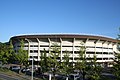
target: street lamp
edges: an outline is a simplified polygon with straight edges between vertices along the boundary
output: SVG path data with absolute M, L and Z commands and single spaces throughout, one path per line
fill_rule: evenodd
M 33 71 L 34 73 L 33 69 L 34 65 L 33 67 L 34 63 L 34 55 L 33 57 L 34 51 L 34 43 L 33 45 L 33 49 L 32 60 L 32 71 L 31 76 L 31 80 L 33 80 Z
M 33 68 L 34 63 L 33 59 L 34 61 L 34 56 L 32 54 L 32 69 L 31 76 L 31 80 L 33 80 Z M 30 42 L 32 42 L 32 41 L 26 38 L 24 39 L 27 41 L 28 41 L 30 47 Z M 34 45 L 33 48 L 34 49 Z M 34 50 L 33 51 L 34 54 Z M 30 52 L 29 53 L 30 55 Z
M 33 68 L 34 62 L 33 64 L 34 60 L 33 62 L 34 58 L 34 56 L 32 56 L 32 71 L 31 76 L 31 80 L 33 80 Z

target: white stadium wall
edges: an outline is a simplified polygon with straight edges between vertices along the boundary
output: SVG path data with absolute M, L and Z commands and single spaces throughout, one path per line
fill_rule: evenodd
M 40 61 L 40 57 L 41 51 L 42 53 L 44 49 L 48 51 L 49 52 L 50 46 L 55 43 L 57 43 L 60 47 L 61 51 L 59 52 L 61 53 L 60 56 L 61 61 L 63 59 L 63 55 L 66 50 L 70 52 L 70 60 L 71 58 L 70 62 L 76 62 L 76 58 L 78 57 L 77 51 L 78 52 L 80 48 L 81 45 L 82 47 L 81 43 L 84 43 L 84 45 L 86 49 L 85 53 L 87 58 L 92 57 L 95 53 L 97 57 L 97 62 L 104 63 L 112 63 L 114 58 L 115 58 L 114 54 L 118 52 L 117 49 L 117 43 L 118 41 L 114 39 L 106 37 L 101 36 L 85 35 L 80 35 L 76 34 L 78 35 L 70 34 L 72 35 L 68 34 L 50 34 L 52 35 L 48 34 L 50 35 L 27 35 L 15 36 L 11 38 L 13 42 L 15 51 L 17 51 L 18 50 L 20 46 L 19 47 L 19 42 L 22 38 L 23 39 L 25 44 L 24 45 L 24 49 L 28 51 L 28 56 L 30 57 L 29 60 L 32 60 L 32 56 L 34 56 L 34 60 L 36 61 Z M 48 53 L 47 53 L 48 56 L 50 54 Z

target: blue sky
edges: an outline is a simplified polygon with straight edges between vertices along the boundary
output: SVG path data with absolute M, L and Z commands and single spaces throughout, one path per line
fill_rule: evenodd
M 77 33 L 94 34 L 107 36 L 111 37 L 116 38 L 118 33 L 118 29 L 120 26 L 120 0 L 0 0 L 0 42 L 4 42 L 9 41 L 9 40 L 11 36 L 15 36 L 21 34 L 48 33 Z

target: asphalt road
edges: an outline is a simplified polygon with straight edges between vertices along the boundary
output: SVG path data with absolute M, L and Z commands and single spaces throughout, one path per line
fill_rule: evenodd
M 31 76 L 25 75 L 20 74 L 22 75 L 20 75 L 16 73 L 15 75 L 15 73 L 12 75 L 10 75 L 4 72 L 0 72 L 0 80 L 30 80 L 31 78 Z M 11 74 L 12 74 L 12 73 L 11 72 Z
M 13 77 L 3 74 L 0 73 L 0 80 L 20 80 L 16 78 L 14 78 Z

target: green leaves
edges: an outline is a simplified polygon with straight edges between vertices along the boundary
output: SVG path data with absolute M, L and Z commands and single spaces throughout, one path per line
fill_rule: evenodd
M 18 53 L 16 53 L 16 59 L 20 64 L 27 65 L 28 63 L 28 54 L 26 50 L 24 50 L 24 41 L 22 39 L 20 42 L 20 47 L 18 51 Z
M 115 80 L 120 80 L 120 54 L 118 53 L 115 55 L 117 59 L 114 60 L 113 69 L 113 74 L 118 78 Z
M 95 54 L 93 57 L 86 57 L 85 51 L 86 53 L 86 49 L 83 43 L 82 46 L 80 47 L 79 54 L 78 52 L 79 58 L 77 60 L 76 67 L 75 65 L 76 69 L 78 69 L 80 74 L 82 74 L 82 76 L 83 80 L 85 80 L 86 77 L 91 79 L 92 80 L 99 80 L 100 79 L 100 75 L 102 68 L 100 65 L 100 64 L 97 63 L 97 58 Z M 87 60 L 87 58 L 90 58 L 92 60 Z
M 120 80 L 120 53 L 115 53 L 114 57 L 115 55 L 115 57 L 113 65 L 113 73 L 116 77 L 116 80 Z M 120 52 L 120 41 L 118 43 L 118 49 Z M 120 33 L 118 35 L 118 40 L 120 40 Z M 120 28 L 119 27 L 119 32 L 120 32 Z
M 1 60 L 3 64 L 11 63 L 10 62 L 12 53 L 14 52 L 13 48 L 12 41 L 10 41 L 10 45 L 9 45 L 6 43 L 0 43 L 0 62 Z
M 99 63 L 95 62 L 97 61 L 97 59 L 96 55 L 94 55 L 90 63 L 89 68 L 90 70 L 88 72 L 89 74 L 88 75 L 90 79 L 95 80 L 99 80 L 100 78 L 101 73 L 102 69 L 102 68 Z
M 43 73 L 48 71 L 48 59 L 46 53 L 47 55 L 46 51 L 47 52 L 45 49 L 44 50 L 41 54 L 40 59 L 40 63 L 41 71 L 42 75 Z
M 73 68 L 70 63 L 69 52 L 67 51 L 65 51 L 64 57 L 62 58 L 64 58 L 62 63 L 61 64 L 61 68 L 62 66 L 61 72 L 67 76 L 72 72 L 72 68 Z

